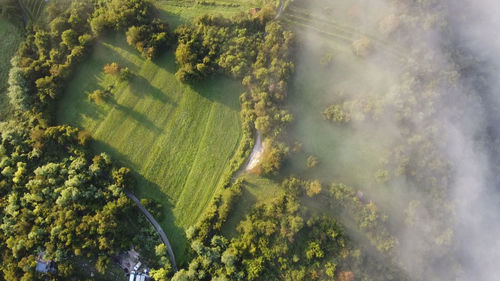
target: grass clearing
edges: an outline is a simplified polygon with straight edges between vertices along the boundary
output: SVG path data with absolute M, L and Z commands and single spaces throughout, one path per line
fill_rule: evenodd
M 159 17 L 173 28 L 174 28 L 182 24 L 188 24 L 198 17 L 207 14 L 220 14 L 226 17 L 230 17 L 239 13 L 248 13 L 251 8 L 261 7 L 267 4 L 269 4 L 279 7 L 280 0 L 201 0 L 197 1 L 189 0 L 157 0 L 155 4 L 159 11 Z
M 241 176 L 244 180 L 241 197 L 229 216 L 227 221 L 223 225 L 222 233 L 227 237 L 234 237 L 236 234 L 236 228 L 242 220 L 244 220 L 246 216 L 257 203 L 261 204 L 272 201 L 285 191 L 282 188 L 272 180 L 251 174 L 246 174 Z
M 2 39 L 0 42 L 0 93 L 0 120 L 4 120 L 10 112 L 10 105 L 6 94 L 8 75 L 11 66 L 10 61 L 12 57 L 15 53 L 22 38 L 21 30 L 13 24 L 4 18 L 0 17 L 0 35 Z
M 96 141 L 94 147 L 96 152 L 104 151 L 112 155 L 114 159 L 129 167 L 136 173 L 138 197 L 154 198 L 164 205 L 164 217 L 159 221 L 173 245 L 177 260 L 181 264 L 185 259 L 184 254 L 187 244 L 183 229 L 195 223 L 217 190 L 220 181 L 241 139 L 238 96 L 244 91 L 239 82 L 222 77 L 215 77 L 199 83 L 195 86 L 185 85 L 177 81 L 174 75 L 176 68 L 173 52 L 169 51 L 153 62 L 146 61 L 133 49 L 126 44 L 124 36 L 117 35 L 109 39 L 98 41 L 92 54 L 79 68 L 75 76 L 68 85 L 66 92 L 59 104 L 57 116 L 60 123 L 65 123 L 82 128 L 90 132 Z M 127 67 L 135 74 L 130 82 L 115 82 L 116 78 L 103 72 L 104 65 L 115 61 L 122 67 Z M 104 89 L 114 84 L 113 95 L 107 103 L 98 105 L 88 100 L 88 94 L 97 89 Z
M 166 22 L 168 22 L 170 26 L 174 28 L 182 24 L 187 24 L 197 17 L 206 14 L 220 14 L 224 16 L 229 17 L 242 12 L 248 12 L 249 9 L 253 7 L 259 7 L 252 4 L 257 1 L 245 0 L 241 1 L 229 0 L 206 1 L 214 4 L 200 4 L 195 1 L 160 0 L 155 3 L 160 12 L 160 18 Z

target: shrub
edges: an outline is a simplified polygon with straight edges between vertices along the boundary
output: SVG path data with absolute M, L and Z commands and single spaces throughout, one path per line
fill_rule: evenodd
M 78 42 L 78 34 L 76 31 L 72 29 L 67 29 L 69 30 L 64 31 L 61 35 L 62 42 L 70 48 L 74 47 Z
M 321 192 L 322 188 L 322 187 L 321 183 L 318 180 L 314 180 L 316 181 L 312 181 L 307 187 L 307 189 L 306 193 L 309 197 L 313 197 L 313 196 L 318 194 Z
M 283 161 L 288 152 L 288 148 L 282 144 L 271 144 L 273 145 L 266 144 L 266 148 L 262 154 L 261 166 L 263 174 L 275 174 L 281 167 Z
M 119 75 L 120 80 L 124 81 L 128 81 L 129 80 L 133 77 L 133 73 L 130 71 L 128 67 L 125 67 L 120 69 L 120 77 Z
M 91 35 L 86 33 L 78 37 L 78 42 L 79 40 L 80 45 L 86 48 L 91 45 L 92 39 L 93 39 Z
M 311 155 L 307 158 L 306 165 L 309 168 L 314 168 L 318 163 L 319 162 L 317 157 L 312 155 Z
M 111 92 L 102 90 L 99 89 L 92 92 L 89 96 L 89 101 L 94 102 L 97 104 L 101 104 L 105 102 L 111 96 Z
M 329 120 L 335 122 L 341 123 L 345 123 L 349 121 L 349 118 L 345 111 L 344 111 L 340 105 L 336 104 L 334 104 L 325 109 L 322 114 L 325 120 Z
M 119 65 L 115 62 L 114 62 L 110 64 L 106 64 L 103 69 L 105 74 L 115 74 L 119 72 L 120 70 L 120 69 Z
M 373 50 L 373 44 L 371 40 L 365 37 L 362 38 L 353 42 L 352 47 L 353 52 L 356 56 L 363 57 L 364 57 L 370 54 Z
M 90 132 L 85 130 L 82 130 L 78 132 L 77 139 L 80 145 L 85 146 L 91 141 L 92 137 Z

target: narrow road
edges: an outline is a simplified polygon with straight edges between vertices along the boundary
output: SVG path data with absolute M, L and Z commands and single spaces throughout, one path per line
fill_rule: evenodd
M 128 191 L 125 190 L 125 194 L 135 203 L 146 217 L 156 230 L 158 234 L 159 234 L 161 239 L 167 248 L 167 251 L 170 257 L 170 261 L 171 261 L 174 272 L 177 272 L 176 262 L 175 261 L 175 257 L 172 248 L 166 235 L 159 224 L 140 202 L 137 197 Z

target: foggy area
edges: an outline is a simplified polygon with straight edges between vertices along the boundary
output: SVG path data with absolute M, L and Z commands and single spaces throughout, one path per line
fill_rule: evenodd
M 317 80 L 321 85 L 313 85 L 315 100 L 295 107 L 294 116 L 298 119 L 294 136 L 304 144 L 304 154 L 319 155 L 321 167 L 312 172 L 295 166 L 290 170 L 330 181 L 341 181 L 355 186 L 370 196 L 389 217 L 389 223 L 399 243 L 396 247 L 396 259 L 413 280 L 498 280 L 499 273 L 500 243 L 498 177 L 499 97 L 499 25 L 500 5 L 494 1 L 465 1 L 458 1 L 358 1 L 297 1 L 308 8 L 310 18 L 324 18 L 323 25 L 314 28 L 316 32 L 297 32 L 301 55 L 297 59 L 297 77 L 322 68 L 319 62 L 331 53 L 331 63 Z M 351 119 L 333 124 L 321 121 L 320 111 L 316 117 L 305 116 L 309 109 L 322 110 L 331 104 L 339 104 Z M 341 44 L 329 43 L 343 35 L 354 42 L 364 39 L 369 43 L 367 53 L 360 55 Z M 292 104 L 308 93 L 302 92 L 301 81 L 294 81 Z M 352 107 L 349 102 L 355 100 L 370 103 L 370 111 Z M 349 34 L 333 22 L 350 22 Z M 316 133 L 308 137 L 304 128 L 315 126 Z M 336 151 L 334 159 L 323 150 Z M 303 66 L 313 60 L 318 66 Z M 355 172 L 349 173 L 349 167 L 354 167 Z

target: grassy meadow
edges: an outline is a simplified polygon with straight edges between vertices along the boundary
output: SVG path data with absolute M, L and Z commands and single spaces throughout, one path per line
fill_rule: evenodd
M 188 0 L 159 0 L 154 3 L 158 8 L 160 18 L 166 22 L 168 22 L 171 27 L 176 27 L 182 24 L 189 24 L 193 19 L 206 14 L 220 14 L 224 16 L 229 17 L 242 12 L 247 13 L 252 8 L 261 7 L 265 4 L 272 4 L 278 6 L 280 0 L 202 0 L 198 1 Z
M 195 18 L 205 14 L 221 14 L 225 16 L 231 16 L 240 12 L 245 12 L 252 7 L 251 1 L 233 1 L 229 0 L 221 1 L 207 1 L 215 4 L 197 4 L 196 1 L 186 1 L 162 0 L 155 3 L 160 12 L 160 18 L 166 22 L 168 22 L 170 26 L 175 27 L 182 24 L 187 24 Z
M 112 38 L 98 41 L 92 54 L 79 68 L 76 74 L 68 86 L 65 94 L 58 107 L 58 119 L 60 123 L 67 123 L 84 129 L 90 132 L 96 141 L 94 147 L 96 152 L 103 151 L 112 155 L 114 159 L 129 167 L 136 173 L 138 196 L 156 199 L 164 205 L 165 214 L 160 222 L 172 243 L 178 259 L 182 263 L 185 247 L 184 228 L 194 224 L 216 191 L 222 174 L 226 170 L 241 137 L 238 96 L 244 91 L 239 82 L 220 77 L 215 77 L 191 86 L 180 83 L 175 77 L 176 66 L 173 54 L 170 50 L 153 62 L 146 61 L 133 49 L 126 44 L 124 36 L 118 35 Z M 128 67 L 134 75 L 130 82 L 120 82 L 117 78 L 103 72 L 103 66 L 116 61 L 121 67 Z M 97 89 L 104 89 L 113 84 L 113 96 L 106 103 L 98 104 L 89 101 L 88 94 Z
M 0 108 L 0 120 L 4 120 L 7 115 L 10 111 L 10 107 L 6 93 L 8 76 L 9 70 L 11 66 L 10 61 L 12 57 L 15 53 L 21 40 L 21 30 L 13 24 L 4 18 L 0 17 L 0 35 L 2 39 L 0 42 Z

